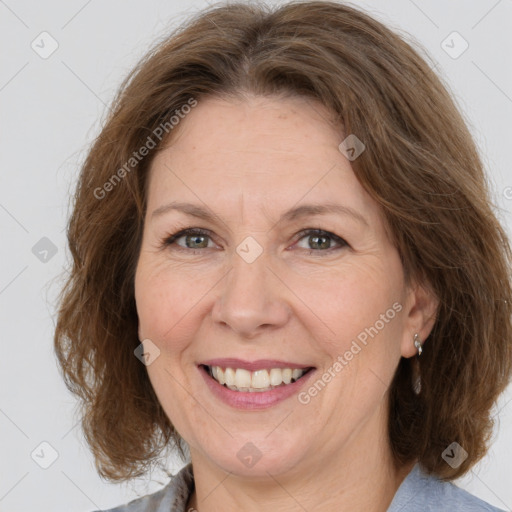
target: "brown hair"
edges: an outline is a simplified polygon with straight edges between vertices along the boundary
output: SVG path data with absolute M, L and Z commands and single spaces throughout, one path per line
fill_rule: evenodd
M 285 4 L 274 10 L 262 6 L 235 4 L 205 10 L 150 51 L 123 83 L 110 112 L 81 169 L 67 235 L 73 264 L 61 296 L 54 345 L 67 387 L 80 398 L 83 429 L 101 475 L 109 480 L 124 480 L 142 475 L 166 448 L 180 446 L 180 438 L 164 412 L 152 388 L 144 365 L 132 353 L 139 344 L 134 293 L 134 276 L 142 234 L 145 210 L 146 178 L 151 161 L 163 142 L 130 168 L 125 164 L 169 118 L 192 98 L 198 101 L 208 95 L 240 95 L 247 91 L 260 95 L 292 94 L 316 99 L 331 110 L 347 134 L 356 134 L 367 148 L 352 164 L 358 180 L 381 207 L 408 278 L 428 284 L 440 301 L 436 322 L 419 361 L 422 380 L 422 393 L 414 394 L 411 383 L 411 359 L 401 358 L 390 389 L 389 438 L 397 467 L 417 459 L 426 470 L 448 480 L 460 477 L 486 454 L 493 426 L 490 409 L 511 378 L 511 251 L 506 235 L 493 213 L 483 166 L 465 123 L 444 85 L 410 44 L 371 17 L 345 4 L 316 1 Z M 455 440 L 470 454 L 456 470 L 443 460 L 440 453 Z

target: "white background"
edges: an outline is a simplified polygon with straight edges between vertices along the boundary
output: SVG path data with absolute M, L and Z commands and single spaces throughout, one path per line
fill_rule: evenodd
M 152 0 L 140 1 L 58 0 L 46 1 L 0 0 L 0 45 L 2 49 L 0 72 L 0 238 L 0 318 L 1 324 L 0 395 L 0 511 L 16 512 L 29 510 L 79 512 L 108 508 L 159 488 L 168 480 L 164 473 L 118 486 L 102 481 L 97 474 L 73 413 L 75 402 L 60 378 L 53 353 L 54 302 L 67 256 L 64 233 L 70 194 L 89 143 L 97 133 L 106 108 L 123 77 L 152 44 L 191 14 L 208 5 L 204 1 Z M 512 51 L 512 0 L 475 0 L 471 1 L 369 0 L 355 3 L 391 27 L 411 34 L 430 54 L 433 64 L 454 92 L 486 161 L 498 214 L 511 234 L 512 183 L 511 156 L 512 72 L 510 62 Z M 512 391 L 510 387 L 495 410 L 497 421 L 494 442 L 488 456 L 457 484 L 502 509 L 512 510 Z M 30 46 L 43 30 L 49 32 L 60 46 L 48 59 L 42 59 Z M 43 440 L 50 444 L 59 456 L 48 469 L 41 469 L 30 456 Z M 469 43 L 469 48 L 455 60 L 447 54 L 440 44 L 455 30 Z M 55 245 L 57 253 L 43 263 L 32 251 L 33 246 L 45 236 Z M 170 461 L 169 468 L 176 471 L 182 464 Z M 48 458 L 51 450 L 43 447 L 44 456 Z

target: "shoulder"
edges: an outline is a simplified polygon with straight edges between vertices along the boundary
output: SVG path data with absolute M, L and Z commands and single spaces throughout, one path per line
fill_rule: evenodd
M 401 484 L 387 512 L 415 512 L 419 511 L 428 512 L 456 512 L 460 511 L 471 512 L 506 512 L 501 509 L 495 507 L 450 482 L 445 482 L 434 475 L 430 475 L 423 471 L 420 465 L 417 463 Z
M 194 485 L 192 467 L 190 463 L 175 475 L 165 487 L 151 494 L 135 499 L 128 503 L 101 512 L 186 512 L 186 507 L 189 497 L 193 490 Z

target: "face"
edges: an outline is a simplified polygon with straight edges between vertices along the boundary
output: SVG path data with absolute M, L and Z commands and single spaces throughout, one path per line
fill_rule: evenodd
M 230 101 L 212 98 L 201 101 L 181 122 L 177 138 L 153 160 L 149 176 L 146 219 L 135 284 L 140 340 L 146 340 L 148 352 L 158 349 L 160 354 L 147 367 L 149 378 L 168 417 L 191 448 L 192 457 L 239 475 L 280 474 L 298 467 L 312 468 L 369 446 L 369 439 L 385 428 L 387 391 L 400 357 L 414 355 L 410 325 L 411 293 L 405 285 L 399 255 L 387 237 L 381 211 L 356 179 L 349 160 L 337 148 L 346 136 L 327 122 L 330 114 L 321 105 L 305 99 L 247 97 Z M 232 390 L 217 381 L 227 380 Z

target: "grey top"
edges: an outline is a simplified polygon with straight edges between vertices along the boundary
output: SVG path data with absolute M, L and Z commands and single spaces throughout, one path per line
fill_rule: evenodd
M 399 487 L 387 511 L 390 512 L 506 512 L 487 503 L 449 482 L 445 482 L 434 476 L 426 474 L 417 463 Z M 194 489 L 194 482 L 191 464 L 188 464 L 163 488 L 152 494 L 136 499 L 125 505 L 120 506 L 103 512 L 187 512 L 186 507 L 190 496 Z

